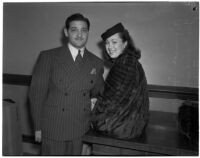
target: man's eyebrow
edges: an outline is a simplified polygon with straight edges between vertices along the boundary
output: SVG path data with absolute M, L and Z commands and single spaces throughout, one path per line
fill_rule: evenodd
M 71 26 L 73 27 L 69 27 L 72 28 L 78 28 L 75 26 Z
M 89 29 L 87 27 L 83 27 L 80 29 Z M 77 28 L 79 27 L 73 26 L 69 27 L 72 28 Z

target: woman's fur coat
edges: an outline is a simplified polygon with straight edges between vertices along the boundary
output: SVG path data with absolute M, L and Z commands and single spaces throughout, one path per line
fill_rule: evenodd
M 147 82 L 144 70 L 138 60 L 140 58 L 134 52 L 126 51 L 117 58 L 113 63 L 113 65 L 105 82 L 105 86 L 104 91 L 102 96 L 98 98 L 98 100 L 92 112 L 93 116 L 92 123 L 94 129 L 99 132 L 120 138 L 133 138 L 139 136 L 142 132 L 148 121 L 149 115 L 149 99 L 148 95 Z

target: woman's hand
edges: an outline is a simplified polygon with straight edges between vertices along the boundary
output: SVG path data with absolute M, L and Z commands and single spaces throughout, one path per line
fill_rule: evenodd
M 98 98 L 91 98 L 91 111 L 92 111 L 96 103 L 97 99 Z
M 81 155 L 88 156 L 86 155 L 91 155 L 92 150 L 91 152 L 91 146 L 87 144 L 83 144 L 82 152 Z

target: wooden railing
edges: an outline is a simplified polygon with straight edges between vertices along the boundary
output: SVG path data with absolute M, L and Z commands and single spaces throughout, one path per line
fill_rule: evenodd
M 149 96 L 155 98 L 176 99 L 187 100 L 198 100 L 198 88 L 184 87 L 170 86 L 152 85 L 150 85 L 152 84 L 148 85 L 149 92 Z M 3 83 L 6 84 L 19 85 L 24 86 L 28 86 L 30 85 L 32 76 L 31 75 L 27 75 L 11 74 L 4 73 L 3 76 Z

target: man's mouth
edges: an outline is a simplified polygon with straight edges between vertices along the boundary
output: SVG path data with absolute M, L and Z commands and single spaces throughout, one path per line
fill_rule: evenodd
M 80 38 L 76 38 L 76 41 L 82 41 L 84 39 Z

